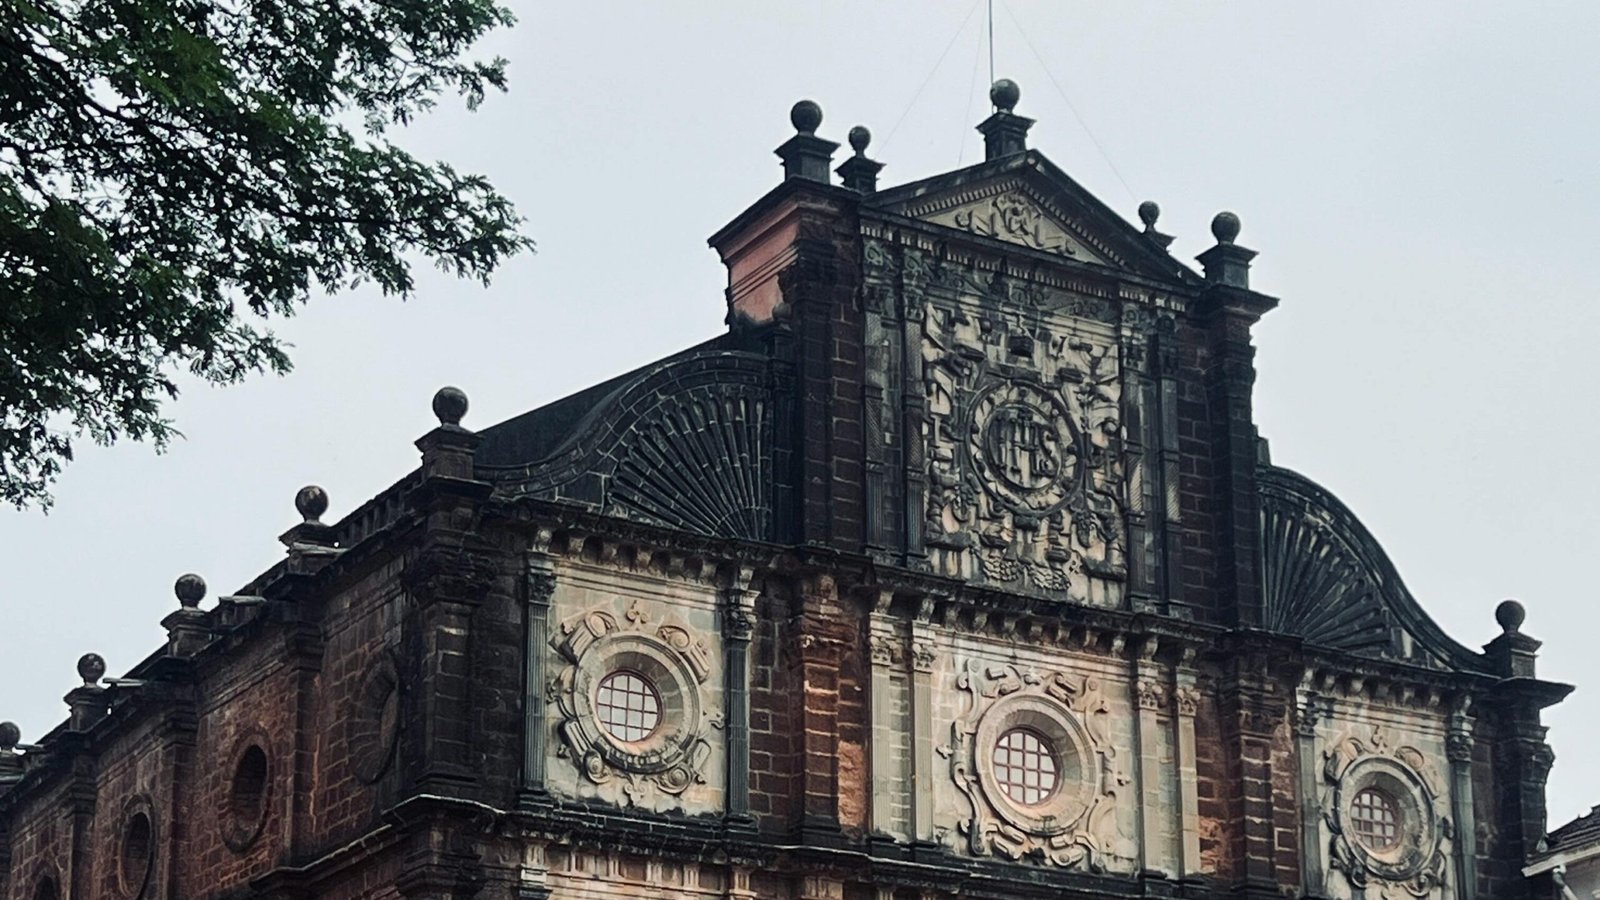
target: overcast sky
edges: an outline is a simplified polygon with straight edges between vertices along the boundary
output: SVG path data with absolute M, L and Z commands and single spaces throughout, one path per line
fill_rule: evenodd
M 1176 255 L 1187 260 L 1211 244 L 1207 223 L 1222 208 L 1242 217 L 1241 244 L 1259 250 L 1252 285 L 1283 300 L 1258 329 L 1257 422 L 1277 461 L 1338 493 L 1383 543 L 1414 594 L 1452 636 L 1476 648 L 1497 634 L 1491 610 L 1505 596 L 1526 601 L 1526 632 L 1545 640 L 1539 675 L 1581 685 L 1547 720 L 1558 759 L 1549 785 L 1552 827 L 1600 803 L 1600 768 L 1584 758 L 1600 739 L 1600 611 L 1590 577 L 1600 534 L 1600 488 L 1594 473 L 1600 296 L 1593 259 L 1600 230 L 1600 3 L 1577 2 L 1083 3 L 996 0 L 997 73 L 1022 85 L 1019 113 L 1038 119 L 1029 142 L 1132 221 L 1139 200 L 1157 200 Z M 519 24 L 483 46 L 510 59 L 511 89 L 473 114 L 444 108 L 400 138 L 411 150 L 486 174 L 519 205 L 540 251 L 506 265 L 489 290 L 426 270 L 407 304 L 362 290 L 322 299 L 276 329 L 296 345 L 294 374 L 221 390 L 192 385 L 169 411 L 187 438 L 159 457 L 145 446 L 82 447 L 59 484 L 53 513 L 0 511 L 0 651 L 7 661 L 0 711 L 33 739 L 62 719 L 77 656 L 96 650 L 119 675 L 160 644 L 176 576 L 194 570 L 218 593 L 232 592 L 282 555 L 276 536 L 297 520 L 291 498 L 304 483 L 327 487 L 335 520 L 412 468 L 435 388 L 456 383 L 472 398 L 466 425 L 484 427 L 722 331 L 724 271 L 704 239 L 780 179 L 772 149 L 792 134 L 787 109 L 804 96 L 824 107 L 823 136 L 842 142 L 850 125 L 868 125 L 886 186 L 976 162 L 983 152 L 973 127 L 987 112 L 982 8 L 976 2 L 606 3 L 521 4 Z

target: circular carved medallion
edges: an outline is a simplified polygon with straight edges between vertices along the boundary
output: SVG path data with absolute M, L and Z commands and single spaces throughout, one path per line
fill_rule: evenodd
M 1008 507 L 1020 512 L 1042 514 L 1054 511 L 1067 500 L 1079 468 L 1080 454 L 1076 430 L 1066 407 L 1059 397 L 1033 384 L 1007 381 L 990 389 L 975 401 L 968 447 L 973 470 L 982 485 Z

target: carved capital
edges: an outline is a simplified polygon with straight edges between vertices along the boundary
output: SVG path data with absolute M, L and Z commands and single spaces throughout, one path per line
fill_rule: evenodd
M 914 670 L 921 673 L 931 673 L 936 659 L 936 649 L 933 641 L 920 639 L 912 641 L 912 660 Z
M 1201 695 L 1198 688 L 1191 686 L 1179 686 L 1175 692 L 1177 714 L 1184 717 L 1195 717 Z
M 882 634 L 874 634 L 869 637 L 870 658 L 873 665 L 878 666 L 891 666 L 900 664 L 903 660 L 904 656 L 902 645 L 898 639 L 892 635 Z
M 1151 710 L 1160 710 L 1166 705 L 1166 693 L 1162 686 L 1156 682 L 1148 679 L 1139 679 L 1136 684 L 1137 703 L 1140 709 Z

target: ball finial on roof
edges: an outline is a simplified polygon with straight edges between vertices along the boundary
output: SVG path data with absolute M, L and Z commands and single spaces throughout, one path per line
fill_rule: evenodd
M 447 386 L 439 389 L 433 397 L 432 408 L 441 425 L 458 426 L 468 409 L 469 404 L 467 396 L 459 387 Z
M 795 103 L 791 109 L 790 115 L 791 123 L 800 134 L 807 135 L 813 135 L 822 122 L 822 110 L 818 104 L 808 99 L 804 99 Z
M 1496 607 L 1495 614 L 1496 620 L 1506 634 L 1518 634 L 1526 616 L 1525 607 L 1519 602 L 1513 599 L 1505 599 Z
M 181 576 L 175 581 L 174 592 L 182 607 L 188 609 L 196 608 L 205 595 L 207 588 L 206 584 L 202 577 L 192 572 Z
M 1148 230 L 1154 229 L 1155 225 L 1159 218 L 1161 211 L 1159 206 L 1156 202 L 1147 200 L 1141 203 L 1138 208 L 1138 216 L 1141 221 Z
M 1014 110 L 1020 99 L 1020 87 L 1013 81 L 1009 79 L 999 79 L 992 84 L 990 91 L 990 98 L 995 107 L 1002 112 L 1010 113 Z
M 106 663 L 100 655 L 93 653 L 88 653 L 79 658 L 77 665 L 77 672 L 86 686 L 93 686 L 104 676 L 106 669 Z
M 312 523 L 319 523 L 321 517 L 327 510 L 329 503 L 329 499 L 325 490 L 319 486 L 309 485 L 302 488 L 297 492 L 294 501 L 297 511 L 302 515 L 305 522 Z
M 858 125 L 851 128 L 847 135 L 849 144 L 857 156 L 863 156 L 870 143 L 872 135 L 865 126 Z
M 1241 229 L 1241 222 L 1237 215 L 1229 211 L 1219 212 L 1212 220 L 1211 227 L 1212 232 L 1219 244 L 1233 244 Z
M 10 753 L 20 743 L 21 735 L 19 727 L 12 721 L 0 722 L 0 753 Z

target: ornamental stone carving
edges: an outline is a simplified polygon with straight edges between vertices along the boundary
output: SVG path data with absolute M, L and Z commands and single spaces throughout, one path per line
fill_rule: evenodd
M 1112 858 L 1131 855 L 1116 831 L 1116 795 L 1129 780 L 1120 768 L 1109 732 L 1110 707 L 1097 678 L 1059 671 L 1042 672 L 1013 665 L 982 664 L 971 660 L 957 677 L 957 688 L 968 695 L 967 712 L 952 724 L 950 745 L 938 749 L 949 760 L 951 779 L 966 801 L 968 816 L 958 825 L 966 851 L 978 856 L 998 856 L 1012 860 L 1030 859 L 1053 866 L 1103 872 Z M 1048 758 L 1049 775 L 1038 790 L 1017 799 L 1014 772 L 1003 772 L 1002 739 L 1025 731 Z
M 1368 740 L 1349 735 L 1324 752 L 1322 812 L 1330 834 L 1329 869 L 1343 874 L 1351 890 L 1366 890 L 1368 896 L 1429 898 L 1445 884 L 1454 835 L 1446 786 L 1428 757 L 1412 745 L 1391 746 L 1382 729 L 1373 727 Z M 1363 797 L 1373 794 L 1380 796 L 1393 821 L 1391 840 L 1363 839 Z
M 550 643 L 569 664 L 548 684 L 547 697 L 554 703 L 562 745 L 558 755 L 570 759 L 585 779 L 601 785 L 620 779 L 628 803 L 636 803 L 642 791 L 653 790 L 677 796 L 694 784 L 706 783 L 711 731 L 723 727 L 719 714 L 710 710 L 704 692 L 711 675 L 711 657 L 704 640 L 691 629 L 672 621 L 655 623 L 635 605 L 620 620 L 610 612 L 598 609 L 564 621 Z M 596 697 L 602 680 L 618 672 L 630 673 L 650 686 L 658 700 L 658 722 L 637 740 L 623 740 L 602 723 Z
M 1112 329 L 1038 308 L 1046 288 L 996 275 L 986 284 L 977 277 L 955 287 L 957 294 L 977 294 L 978 307 L 929 300 L 923 324 L 923 373 L 928 416 L 923 429 L 929 472 L 924 531 L 934 568 L 942 574 L 1004 585 L 1009 589 L 1062 595 L 1077 602 L 1117 605 L 1125 572 L 1125 454 L 1119 408 L 1121 393 L 1117 340 Z

